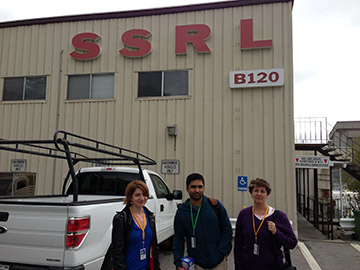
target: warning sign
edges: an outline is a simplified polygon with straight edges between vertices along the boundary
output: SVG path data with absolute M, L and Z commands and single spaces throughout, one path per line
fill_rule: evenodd
M 295 159 L 295 167 L 298 168 L 309 168 L 316 169 L 325 168 L 329 168 L 330 166 L 330 161 L 328 157 L 310 156 L 296 156 Z

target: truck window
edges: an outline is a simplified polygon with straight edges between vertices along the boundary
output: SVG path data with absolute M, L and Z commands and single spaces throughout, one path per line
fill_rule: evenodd
M 24 180 L 20 180 L 17 184 L 16 189 L 19 190 L 26 187 L 28 185 L 26 181 Z
M 35 192 L 36 174 L 32 173 L 0 173 L 0 196 L 31 196 L 35 194 Z
M 134 180 L 141 179 L 139 174 L 130 173 L 122 172 L 116 172 L 81 172 L 78 176 L 78 194 L 89 195 L 108 195 L 125 196 L 125 190 L 128 183 Z M 73 185 L 72 182 L 68 189 L 67 194 L 73 194 Z
M 170 192 L 168 188 L 161 178 L 155 175 L 151 174 L 150 173 L 150 177 L 152 181 L 157 197 L 158 198 L 166 198 L 166 197 Z

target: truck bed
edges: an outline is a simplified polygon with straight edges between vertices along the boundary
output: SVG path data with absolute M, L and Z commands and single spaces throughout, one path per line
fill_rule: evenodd
M 109 245 L 110 238 L 103 242 L 105 235 L 110 235 L 111 229 L 111 221 L 116 212 L 121 210 L 123 206 L 122 199 L 118 196 L 111 198 L 107 196 L 81 195 L 78 202 L 72 202 L 72 195 L 67 196 L 38 196 L 30 198 L 16 198 L 0 199 L 0 213 L 9 213 L 8 221 L 0 221 L 0 225 L 7 227 L 7 233 L 0 235 L 1 240 L 0 251 L 0 261 L 38 265 L 62 267 L 67 266 L 73 266 L 84 262 L 76 261 L 82 258 L 102 258 L 105 254 Z M 84 248 L 72 249 L 66 249 L 66 230 L 69 217 L 82 217 L 85 213 L 93 213 L 90 217 L 90 222 L 91 234 L 87 234 L 83 243 Z M 103 207 L 99 207 L 99 204 L 108 204 Z M 97 250 L 92 249 L 95 246 L 99 246 Z M 94 256 L 89 256 L 92 252 Z M 98 222 L 91 222 L 97 220 Z M 105 222 L 99 222 L 101 220 Z

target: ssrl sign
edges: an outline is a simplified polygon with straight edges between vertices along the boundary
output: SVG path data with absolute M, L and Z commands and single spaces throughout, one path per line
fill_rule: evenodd
M 175 55 L 187 55 L 187 45 L 191 44 L 197 53 L 212 53 L 206 41 L 211 37 L 211 29 L 208 25 L 202 24 L 193 24 L 191 25 L 179 25 L 175 27 Z M 124 47 L 118 52 L 125 57 L 134 58 L 144 57 L 150 54 L 152 49 L 151 38 L 151 33 L 145 29 L 129 29 L 120 37 Z M 102 51 L 101 46 L 101 37 L 95 33 L 89 32 L 84 32 L 75 35 L 72 39 L 72 45 L 76 49 L 69 54 L 74 60 L 93 60 L 99 57 Z M 254 40 L 253 31 L 253 19 L 242 19 L 240 22 L 240 49 L 242 50 L 268 48 L 272 48 L 273 44 L 272 39 L 262 40 Z M 275 79 L 274 75 L 270 78 Z M 160 47 L 158 45 L 154 47 Z
M 295 159 L 295 167 L 298 168 L 309 168 L 314 169 L 329 168 L 330 166 L 330 161 L 328 157 L 310 156 L 296 156 Z

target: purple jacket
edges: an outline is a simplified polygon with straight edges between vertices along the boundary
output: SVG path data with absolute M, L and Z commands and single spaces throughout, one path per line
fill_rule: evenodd
M 258 256 L 253 253 L 254 249 L 255 237 L 253 228 L 252 211 L 252 206 L 244 209 L 239 213 L 236 224 L 234 250 L 234 254 L 235 270 L 275 270 L 275 265 L 273 251 L 273 245 L 271 237 L 274 237 L 268 229 L 267 221 L 273 221 L 273 215 L 266 218 L 258 233 L 257 239 L 257 243 L 260 247 Z M 277 250 L 279 263 L 283 264 L 283 252 L 279 249 L 283 246 L 289 249 L 295 248 L 297 243 L 297 239 L 291 227 L 289 220 L 284 212 L 278 211 L 275 222 L 277 230 L 275 236 L 277 244 Z M 262 221 L 255 217 L 255 228 L 257 229 Z

